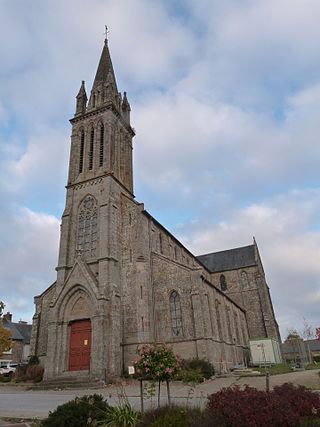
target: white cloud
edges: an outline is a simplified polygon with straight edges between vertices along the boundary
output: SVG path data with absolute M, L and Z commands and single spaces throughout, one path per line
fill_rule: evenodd
M 26 208 L 18 209 L 12 215 L 6 214 L 1 214 L 1 219 L 2 237 L 0 245 L 0 255 L 1 259 L 0 274 L 0 294 L 6 305 L 6 309 L 12 312 L 20 317 L 24 315 L 31 319 L 33 312 L 33 308 L 32 299 L 34 295 L 41 293 L 55 280 L 55 267 L 57 263 L 57 258 L 59 238 L 59 220 L 53 216 L 41 213 L 34 212 Z
M 295 2 L 290 0 L 236 1 L 201 0 L 174 3 L 162 1 L 75 0 L 46 3 L 38 0 L 32 3 L 0 2 L 0 38 L 5 41 L 0 47 L 1 184 L 1 196 L 5 203 L 0 224 L 6 245 L 11 245 L 11 259 L 19 259 L 19 267 L 3 280 L 0 286 L 7 291 L 7 284 L 10 279 L 10 306 L 19 313 L 29 312 L 33 295 L 47 286 L 53 276 L 57 247 L 57 219 L 38 212 L 60 214 L 63 208 L 70 132 L 67 121 L 74 111 L 74 99 L 83 78 L 89 91 L 102 47 L 104 24 L 110 27 L 110 48 L 120 91 L 127 89 L 132 108 L 132 122 L 137 131 L 135 146 L 135 175 L 138 189 L 137 195 L 157 217 L 166 219 L 166 225 L 179 231 L 195 250 L 217 250 L 249 243 L 253 233 L 257 237 L 280 321 L 284 326 L 299 320 L 304 310 L 315 318 L 313 300 L 317 300 L 319 272 L 316 261 L 319 244 L 319 189 L 320 132 L 319 121 L 320 99 L 319 67 L 320 63 L 319 27 L 320 9 L 318 0 Z M 32 239 L 42 260 L 40 273 L 27 265 L 33 266 Z M 46 235 L 46 226 L 54 234 Z
M 301 330 L 302 319 L 305 315 L 315 326 L 318 321 L 318 297 L 320 286 L 320 230 L 308 230 L 313 217 L 320 212 L 320 190 L 310 190 L 308 191 L 297 191 L 269 200 L 262 204 L 257 204 L 233 211 L 226 216 L 226 220 L 221 224 L 202 225 L 200 220 L 197 224 L 183 224 L 178 231 L 183 242 L 197 254 L 201 254 L 251 244 L 249 239 L 254 235 L 257 240 L 276 311 L 279 318 L 283 337 L 287 328 L 294 327 Z
M 292 189 L 310 185 L 318 178 L 318 166 L 320 155 L 320 129 L 317 112 L 320 108 L 320 102 L 317 97 L 318 85 L 288 98 L 288 109 L 284 120 L 280 123 L 258 112 L 250 111 L 232 105 L 211 102 L 184 94 L 182 88 L 169 94 L 156 94 L 135 108 L 133 115 L 134 124 L 139 130 L 135 145 L 135 152 L 139 182 L 146 188 L 152 188 L 163 201 L 173 202 L 177 191 L 181 194 L 187 208 L 194 206 L 194 198 L 197 197 L 197 203 L 206 205 L 209 196 L 217 199 L 222 194 L 230 194 L 235 204 L 244 204 L 248 198 L 262 200 L 265 194 L 276 193 L 286 188 Z M 315 96 L 308 95 L 311 91 Z

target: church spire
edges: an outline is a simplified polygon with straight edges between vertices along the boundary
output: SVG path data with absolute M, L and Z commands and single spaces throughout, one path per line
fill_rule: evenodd
M 97 70 L 92 88 L 88 108 L 91 110 L 102 106 L 111 102 L 119 109 L 121 101 L 121 97 L 118 91 L 116 81 L 108 45 L 108 41 L 106 36 L 104 43 L 104 46 L 101 55 Z
M 109 40 L 105 39 L 103 48 L 98 67 L 93 85 L 92 90 L 96 89 L 98 87 L 102 84 L 112 80 L 116 88 L 116 81 L 112 63 L 110 54 L 108 46 L 108 41 Z

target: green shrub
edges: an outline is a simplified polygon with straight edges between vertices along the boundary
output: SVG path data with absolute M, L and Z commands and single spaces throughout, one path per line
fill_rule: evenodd
M 29 356 L 28 365 L 39 365 L 40 363 L 38 356 L 34 355 L 30 355 L 32 356 Z
M 176 377 L 177 380 L 180 380 L 186 383 L 198 384 L 204 381 L 204 376 L 202 370 L 198 368 L 196 369 L 182 369 L 178 374 Z
M 171 426 L 178 427 L 186 427 L 187 425 L 186 415 L 185 411 L 178 411 L 176 412 L 166 413 L 151 424 L 152 427 L 167 427 Z
M 10 375 L 6 375 L 0 374 L 0 382 L 7 383 L 11 381 L 12 376 Z
M 166 406 L 145 412 L 142 417 L 139 427 L 209 427 L 213 425 L 211 419 L 209 423 L 204 424 L 205 414 L 201 412 L 200 408 L 190 408 L 183 406 Z
M 313 417 L 311 418 L 306 418 L 301 420 L 299 424 L 299 427 L 319 427 L 320 425 L 320 419 L 318 416 L 317 418 Z
M 187 426 L 188 427 L 226 427 L 226 424 L 224 422 L 220 422 L 216 419 L 213 419 L 212 415 L 206 411 L 202 411 L 199 409 L 194 409 L 190 411 L 188 411 Z
M 128 369 L 124 369 L 121 376 L 122 378 L 127 379 L 131 378 L 131 376 L 129 374 Z
M 200 369 L 205 379 L 209 379 L 213 376 L 215 372 L 214 367 L 211 363 L 206 360 L 202 359 L 195 358 L 190 360 L 184 361 L 183 367 L 186 369 L 193 370 L 195 370 Z
M 113 407 L 109 407 L 104 416 L 103 419 L 102 425 L 106 426 L 119 427 L 134 427 L 138 424 L 139 414 L 131 406 L 127 400 L 126 402 L 122 403 L 117 406 Z
M 70 427 L 86 427 L 92 425 L 94 420 L 99 422 L 104 419 L 105 413 L 110 407 L 101 395 L 94 394 L 92 395 L 87 395 L 80 398 L 77 398 L 57 407 L 55 411 L 49 413 L 49 417 L 41 422 L 41 427 L 61 427 L 65 426 Z

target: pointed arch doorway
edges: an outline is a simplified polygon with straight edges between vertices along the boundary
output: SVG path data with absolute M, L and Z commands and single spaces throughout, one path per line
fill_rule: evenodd
M 91 320 L 81 320 L 79 321 L 75 321 L 71 323 L 70 331 L 69 358 L 69 371 L 73 371 L 90 370 L 91 339 Z

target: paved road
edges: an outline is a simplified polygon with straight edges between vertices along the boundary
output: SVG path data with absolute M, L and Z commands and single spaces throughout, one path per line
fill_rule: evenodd
M 25 387 L 4 385 L 0 387 L 0 417 L 20 417 L 31 418 L 36 417 L 43 418 L 47 416 L 50 410 L 54 410 L 57 406 L 66 402 L 78 396 L 95 393 L 101 394 L 107 399 L 110 404 L 114 405 L 119 402 L 119 396 L 124 392 L 130 402 L 135 408 L 140 409 L 139 386 L 135 383 L 133 384 L 127 384 L 122 387 L 116 386 L 109 386 L 101 389 L 95 390 L 31 391 L 27 391 Z M 265 381 L 264 377 L 254 377 L 248 378 L 228 377 L 211 380 L 199 385 L 193 389 L 192 387 L 178 383 L 172 383 L 171 388 L 172 400 L 178 403 L 186 403 L 188 400 L 190 404 L 205 404 L 206 396 L 219 390 L 224 387 L 230 386 L 234 384 L 238 384 L 242 386 L 246 384 L 263 390 L 265 386 Z M 297 372 L 287 374 L 272 376 L 270 380 L 271 387 L 282 384 L 286 382 L 303 385 L 315 389 L 320 390 L 320 379 L 319 374 L 320 370 Z M 167 399 L 165 387 L 163 385 L 161 396 L 161 403 L 165 403 Z M 146 402 L 147 407 L 151 402 L 149 398 Z M 155 406 L 155 397 L 152 402 Z

